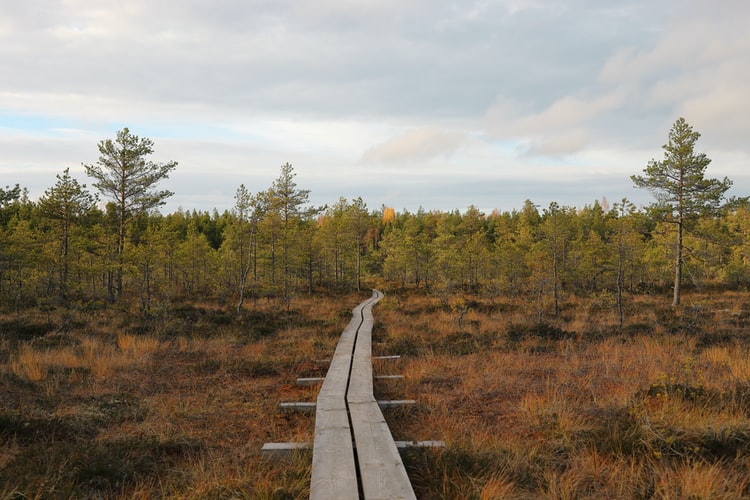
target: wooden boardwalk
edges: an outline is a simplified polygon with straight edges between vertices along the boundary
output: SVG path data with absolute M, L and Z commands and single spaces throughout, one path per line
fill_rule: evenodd
M 373 323 L 372 308 L 384 296 L 378 291 L 373 291 L 372 297 L 354 308 L 352 319 L 345 329 L 337 346 L 330 366 L 319 392 L 315 409 L 315 428 L 310 498 L 314 500 L 383 499 L 416 499 L 415 495 L 397 448 L 378 403 L 374 398 L 371 350 L 371 336 Z

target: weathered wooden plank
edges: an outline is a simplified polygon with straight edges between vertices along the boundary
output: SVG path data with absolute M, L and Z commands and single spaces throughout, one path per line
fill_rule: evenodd
M 294 454 L 311 448 L 310 443 L 288 443 L 265 443 L 261 449 L 261 455 L 265 458 L 273 460 L 284 458 L 288 458 L 294 455 Z
M 309 386 L 316 385 L 322 383 L 325 379 L 325 377 L 300 377 L 296 379 L 296 384 L 302 386 Z M 373 379 L 382 381 L 401 380 L 405 379 L 403 375 L 375 375 Z
M 363 321 L 358 334 L 355 348 L 347 398 L 360 473 L 361 486 L 365 500 L 390 499 L 417 499 L 414 492 L 395 443 L 378 403 L 375 399 L 373 393 L 372 359 L 371 354 L 371 333 L 373 324 L 372 307 L 383 295 L 376 291 L 373 299 L 363 309 Z
M 350 414 L 352 418 L 357 457 L 360 468 L 362 491 L 366 500 L 384 499 L 416 499 L 414 492 L 395 443 L 385 420 L 377 404 L 373 402 L 349 403 Z
M 399 451 L 404 449 L 415 448 L 445 448 L 445 441 L 439 440 L 429 440 L 427 441 L 395 441 L 396 446 Z
M 282 410 L 293 411 L 304 413 L 311 413 L 315 412 L 317 407 L 320 403 L 318 402 L 281 402 L 279 405 Z M 377 403 L 380 408 L 383 409 L 407 406 L 416 405 L 416 400 L 378 400 Z
M 323 377 L 301 377 L 296 379 L 296 384 L 302 386 L 311 386 L 321 383 L 326 379 Z
M 311 500 L 326 499 L 358 499 L 359 492 L 354 453 L 348 414 L 346 407 L 336 408 L 327 408 L 322 400 L 321 405 L 316 412 L 315 436 L 313 447 L 313 456 L 310 495 Z
M 315 412 L 317 406 L 315 402 L 281 402 L 279 405 L 282 410 L 290 411 L 294 412 L 311 413 Z
M 378 400 L 377 403 L 379 408 L 383 409 L 401 407 L 415 405 L 417 401 L 413 400 Z
M 278 443 L 265 443 L 261 449 L 261 453 L 264 458 L 273 459 L 288 458 L 299 452 L 312 449 L 313 445 L 307 442 L 280 442 Z M 430 440 L 426 441 L 394 441 L 399 452 L 406 449 L 419 448 L 445 448 L 445 442 L 440 440 Z
M 352 310 L 352 319 L 342 333 L 327 373 L 322 383 L 317 400 L 310 494 L 311 500 L 343 500 L 359 498 L 359 491 L 349 417 L 345 399 L 356 336 L 361 324 L 362 303 Z

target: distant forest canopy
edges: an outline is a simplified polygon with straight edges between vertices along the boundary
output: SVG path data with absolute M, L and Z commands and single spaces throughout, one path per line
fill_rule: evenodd
M 471 206 L 466 211 L 396 211 L 388 206 L 370 210 L 362 199 L 340 199 L 326 208 L 309 206 L 309 191 L 296 186 L 293 166 L 284 164 L 277 179 L 267 189 L 253 193 L 240 184 L 232 211 L 182 211 L 164 215 L 156 210 L 171 193 L 153 190 L 177 163 L 155 164 L 145 161 L 152 144 L 123 130 L 115 141 L 100 142 L 100 164 L 85 166 L 104 201 L 64 170 L 40 200 L 32 202 L 19 186 L 0 188 L 0 308 L 8 312 L 34 307 L 89 307 L 115 301 L 137 306 L 146 315 L 157 314 L 179 300 L 201 301 L 241 309 L 250 301 L 271 296 L 289 301 L 294 295 L 377 286 L 423 288 L 440 295 L 460 291 L 523 298 L 536 304 L 540 317 L 557 314 L 560 301 L 572 295 L 593 295 L 622 312 L 622 297 L 637 292 L 667 292 L 675 278 L 675 213 L 661 204 L 641 209 L 624 199 L 612 204 L 596 201 L 580 209 L 552 204 L 540 208 L 529 199 L 519 210 L 485 213 Z M 687 286 L 739 288 L 750 286 L 750 203 L 743 199 L 684 214 L 680 270 Z M 141 147 L 136 170 L 102 161 L 119 158 L 116 147 Z

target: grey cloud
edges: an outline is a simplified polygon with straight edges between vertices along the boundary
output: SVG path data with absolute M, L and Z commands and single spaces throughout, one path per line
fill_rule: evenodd
M 610 41 L 606 30 L 579 20 L 610 15 L 595 2 L 589 2 L 587 17 L 577 11 L 516 2 L 473 2 L 460 5 L 447 1 L 325 2 L 146 2 L 134 0 L 125 3 L 69 4 L 43 3 L 51 13 L 23 33 L 20 29 L 13 35 L 17 43 L 0 48 L 3 66 L 10 69 L 5 86 L 38 90 L 54 88 L 64 92 L 175 102 L 209 101 L 225 108 L 323 115 L 356 114 L 363 116 L 395 115 L 460 116 L 481 113 L 501 91 L 532 96 L 537 100 L 553 101 L 560 90 L 572 88 L 587 78 L 592 62 L 603 58 Z M 28 70 L 30 53 L 36 54 L 36 70 Z M 625 25 L 633 20 L 620 16 L 617 22 Z M 7 49 L 11 45 L 28 47 L 22 50 Z
M 571 93 L 562 88 L 558 97 L 546 103 L 539 99 L 518 100 L 521 94 L 502 95 L 486 113 L 484 122 L 488 132 L 496 137 L 524 139 L 529 146 L 524 151 L 529 154 L 573 153 L 591 147 L 640 147 L 650 143 L 657 145 L 677 116 L 684 116 L 699 129 L 718 135 L 716 145 L 744 148 L 750 125 L 750 120 L 738 110 L 746 108 L 750 101 L 743 89 L 750 76 L 750 33 L 746 26 L 750 4 L 731 2 L 719 9 L 705 1 L 696 0 L 653 22 L 654 15 L 644 19 L 652 24 L 642 30 L 647 35 L 640 39 L 617 36 L 617 43 L 590 73 L 588 81 Z M 622 14 L 630 20 L 637 11 L 626 12 Z M 641 10 L 646 4 L 630 3 L 626 10 L 638 5 Z M 590 22 L 596 16 L 580 16 Z
M 391 171 L 396 185 L 413 169 L 426 185 L 408 198 L 442 199 L 434 208 L 459 208 L 470 203 L 493 206 L 480 200 L 483 182 L 460 183 L 472 168 L 538 172 L 537 160 L 568 158 L 571 162 L 591 151 L 606 151 L 605 166 L 635 149 L 657 155 L 671 123 L 681 114 L 703 134 L 706 147 L 732 149 L 746 159 L 747 115 L 750 62 L 750 2 L 736 0 L 717 3 L 706 0 L 647 2 L 520 0 L 361 0 L 198 0 L 130 1 L 46 0 L 27 2 L 0 0 L 0 68 L 0 109 L 9 122 L 2 124 L 0 175 L 23 175 L 14 165 L 50 169 L 91 160 L 97 142 L 123 125 L 157 140 L 167 158 L 181 161 L 180 190 L 203 183 L 197 170 L 211 167 L 229 179 L 214 186 L 217 194 L 252 170 L 260 186 L 286 160 L 313 172 L 321 190 L 332 182 L 323 166 L 360 173 L 386 165 L 408 165 Z M 13 124 L 13 115 L 55 116 L 54 126 L 87 130 L 89 135 L 64 145 L 47 129 L 15 143 L 8 130 L 30 126 Z M 543 189 L 520 179 L 513 189 L 531 198 Z M 335 184 L 357 195 L 355 175 L 340 175 Z M 627 176 L 620 175 L 626 193 L 601 192 L 614 200 L 631 192 Z M 374 195 L 386 199 L 398 190 L 383 184 Z M 445 178 L 424 180 L 425 172 L 438 166 Z M 440 188 L 469 203 L 450 202 Z M 569 175 L 585 179 L 587 165 Z M 633 174 L 645 165 L 647 157 L 633 165 Z M 234 187 L 222 196 L 230 201 Z

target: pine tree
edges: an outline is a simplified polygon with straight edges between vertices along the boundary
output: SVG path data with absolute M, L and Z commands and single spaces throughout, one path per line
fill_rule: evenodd
M 726 192 L 733 183 L 726 177 L 722 180 L 705 178 L 705 170 L 711 162 L 705 153 L 695 153 L 695 145 L 700 136 L 683 118 L 679 118 L 670 130 L 668 143 L 662 146 L 665 158 L 661 161 L 651 160 L 644 170 L 645 176 L 632 175 L 631 178 L 637 187 L 649 190 L 657 200 L 652 207 L 655 213 L 661 214 L 666 222 L 673 224 L 676 228 L 674 271 L 673 307 L 680 304 L 683 263 L 683 241 L 686 225 L 693 221 L 700 215 L 717 213 Z
M 51 188 L 45 191 L 44 195 L 39 199 L 38 206 L 41 213 L 46 217 L 59 222 L 60 238 L 60 281 L 59 286 L 61 299 L 66 302 L 67 298 L 69 267 L 70 233 L 72 224 L 91 212 L 95 205 L 97 199 L 86 190 L 86 185 L 79 184 L 77 180 L 71 177 L 66 167 L 62 175 L 57 175 L 58 182 Z
M 95 179 L 94 186 L 106 197 L 112 199 L 116 207 L 118 222 L 118 264 L 116 275 L 116 290 L 110 290 L 110 298 L 119 298 L 122 293 L 123 253 L 125 242 L 126 228 L 134 217 L 164 204 L 173 193 L 165 190 L 159 191 L 154 190 L 154 186 L 176 168 L 178 162 L 155 163 L 146 159 L 154 152 L 152 140 L 131 134 L 127 127 L 118 132 L 115 140 L 108 139 L 99 142 L 98 147 L 101 156 L 95 165 L 84 165 L 87 175 Z
M 292 257 L 289 253 L 293 247 L 295 235 L 302 221 L 313 217 L 322 211 L 325 207 L 306 207 L 309 197 L 310 190 L 298 189 L 294 179 L 296 175 L 291 164 L 285 163 L 281 168 L 280 175 L 273 183 L 268 193 L 269 210 L 275 213 L 279 226 L 280 239 L 282 247 L 283 287 L 283 296 L 289 308 L 292 267 Z M 271 259 L 275 262 L 275 250 Z

